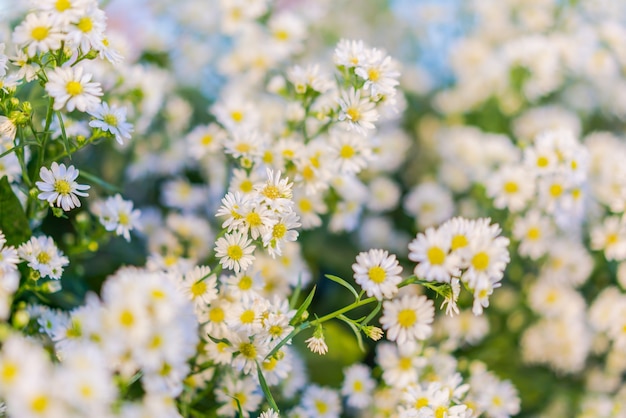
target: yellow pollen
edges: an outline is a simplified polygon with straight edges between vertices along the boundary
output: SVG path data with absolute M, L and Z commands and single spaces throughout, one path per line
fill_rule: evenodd
M 274 32 L 275 39 L 276 38 L 281 41 L 285 41 L 289 39 L 289 33 L 285 30 L 278 30 Z
M 320 415 L 324 415 L 328 410 L 328 405 L 324 402 L 320 400 L 316 400 L 315 403 L 315 407 Z
M 178 260 L 178 258 L 174 255 L 170 254 L 165 257 L 163 261 L 166 266 L 173 266 Z
M 343 145 L 339 153 L 340 157 L 344 159 L 349 159 L 355 155 L 355 150 L 351 145 L 345 144 L 347 145 Z
M 293 150 L 287 149 L 285 150 L 283 150 L 282 155 L 287 158 L 289 159 L 293 159 L 295 157 L 295 153 Z
M 503 404 L 503 400 L 497 395 L 492 398 L 492 404 L 497 407 L 504 405 Z
M 572 161 L 571 162 L 571 168 L 572 170 L 576 170 L 578 166 L 577 162 L 574 160 Z
M 252 147 L 247 143 L 240 143 L 235 146 L 236 151 L 237 151 L 241 153 L 246 153 L 250 151 Z
M 618 234 L 614 233 L 611 233 L 606 236 L 606 246 L 614 245 L 615 244 L 619 241 L 619 237 Z
M 549 162 L 548 158 L 544 157 L 545 156 L 541 156 L 539 157 L 538 157 L 536 162 L 537 166 L 543 168 L 547 166 L 548 166 Z
M 413 364 L 411 358 L 407 357 L 401 357 L 399 361 L 399 365 L 400 369 L 405 370 L 405 371 L 410 370 L 413 366 Z
M 305 166 L 302 171 L 302 175 L 305 180 L 310 181 L 315 178 L 315 173 L 313 169 L 309 166 Z
M 248 290 L 252 287 L 253 281 L 251 277 L 247 275 L 244 276 L 243 275 L 239 281 L 238 286 L 239 290 Z
M 253 189 L 253 183 L 249 180 L 247 179 L 242 181 L 239 187 L 240 190 L 245 193 L 250 193 Z
M 211 135 L 207 134 L 202 137 L 201 140 L 202 145 L 206 145 L 205 146 L 210 144 L 213 142 L 213 138 Z
M 129 310 L 126 310 L 122 311 L 119 317 L 120 324 L 126 327 L 129 327 L 133 325 L 135 320 L 133 314 Z
M 270 371 L 274 370 L 278 362 L 279 361 L 275 358 L 273 357 L 262 364 L 264 370 L 266 370 Z
M 359 59 L 355 56 L 354 56 L 349 59 L 349 61 L 350 63 L 355 66 L 359 63 Z
M 404 309 L 398 312 L 397 319 L 398 323 L 401 327 L 406 328 L 413 326 L 417 320 L 417 316 L 414 310 L 410 309 Z
M 233 260 L 237 261 L 241 259 L 243 256 L 243 252 L 242 248 L 238 245 L 232 245 L 228 247 L 227 252 L 227 256 Z
M 216 347 L 219 353 L 223 353 L 229 346 L 224 342 L 220 342 L 218 343 L 217 343 Z
M 231 111 L 231 117 L 234 121 L 238 123 L 242 121 L 244 119 L 244 115 L 243 112 L 235 110 L 237 111 Z
M 582 193 L 581 189 L 580 188 L 576 188 L 571 191 L 572 195 L 572 197 L 576 200 L 577 200 L 581 197 Z
M 117 127 L 118 123 L 118 121 L 117 117 L 113 114 L 106 114 L 105 116 L 104 114 L 103 120 L 106 124 L 110 126 Z
M 485 270 L 489 265 L 489 256 L 486 252 L 482 251 L 474 255 L 471 262 L 472 266 L 477 270 Z
M 59 179 L 61 180 L 56 180 L 53 187 L 55 192 L 60 194 L 65 195 L 69 194 L 71 191 L 71 186 L 69 182 L 65 180 Z
M 361 116 L 359 110 L 354 107 L 351 107 L 346 110 L 347 117 L 348 116 L 349 117 L 351 121 L 355 122 L 359 120 Z
M 273 185 L 266 185 L 262 192 L 263 195 L 270 199 L 276 199 L 281 197 L 280 191 L 279 191 L 278 187 L 277 187 Z
M 93 396 L 94 392 L 91 386 L 87 385 L 88 384 L 83 384 L 80 388 L 80 392 L 83 397 L 86 398 L 90 398 Z
M 17 366 L 13 363 L 7 362 L 2 367 L 0 374 L 3 383 L 7 384 L 12 382 L 18 374 L 18 370 Z
M 31 34 L 32 38 L 36 40 L 37 41 L 41 41 L 47 38 L 47 37 L 49 33 L 49 29 L 43 26 L 39 26 L 32 29 Z
M 560 196 L 563 192 L 563 187 L 559 184 L 552 184 L 549 189 L 549 192 L 551 196 L 556 198 L 556 197 Z
M 82 93 L 83 89 L 82 85 L 79 82 L 75 81 L 69 81 L 66 85 L 66 89 L 67 93 L 71 96 L 76 96 Z
M 277 325 L 272 325 L 269 330 L 269 334 L 275 337 L 277 337 L 281 335 L 283 331 L 283 328 Z
M 373 68 L 372 68 L 368 70 L 368 79 L 374 82 L 378 81 L 380 78 L 380 73 L 377 69 Z
M 239 345 L 239 350 L 242 355 L 248 359 L 252 359 L 256 358 L 257 352 L 256 348 L 255 347 L 252 343 L 243 343 Z
M 527 234 L 526 234 L 528 239 L 532 240 L 536 240 L 540 238 L 541 236 L 541 232 L 539 228 L 537 227 L 532 227 L 528 229 Z
M 280 239 L 284 237 L 287 231 L 287 227 L 282 223 L 278 223 L 273 227 L 272 236 L 272 237 L 276 239 Z
M 379 284 L 384 282 L 386 278 L 386 273 L 384 269 L 382 267 L 378 266 L 374 266 L 369 269 L 368 273 L 369 279 L 375 283 Z
M 258 227 L 262 225 L 263 223 L 259 214 L 255 212 L 251 212 L 246 216 L 246 220 L 250 227 Z
M 420 398 L 419 397 L 415 403 L 415 408 L 418 409 L 428 406 L 429 402 L 429 401 L 427 398 L 423 397 Z
M 31 402 L 31 409 L 35 412 L 40 414 L 46 411 L 48 407 L 49 402 L 47 397 L 43 395 L 39 395 L 34 398 Z
M 46 264 L 50 262 L 51 260 L 51 256 L 46 252 L 40 252 L 37 256 L 37 261 L 41 264 Z
M 363 391 L 363 382 L 358 380 L 353 383 L 353 388 L 354 392 L 359 392 Z
M 454 236 L 451 241 L 451 248 L 453 251 L 457 249 L 465 247 L 468 245 L 468 241 L 466 236 L 460 234 Z
M 445 418 L 447 414 L 448 410 L 448 408 L 444 406 L 440 406 L 436 409 L 435 414 L 435 418 Z
M 434 246 L 428 249 L 426 254 L 429 262 L 432 265 L 441 265 L 444 263 L 446 254 L 445 253 L 441 248 Z
M 160 347 L 161 347 L 163 341 L 160 335 L 155 335 L 149 345 L 149 348 L 153 349 L 157 349 Z
M 71 2 L 68 0 L 57 0 L 55 4 L 55 7 L 58 12 L 62 12 L 70 8 L 71 6 Z
M 557 301 L 558 297 L 558 295 L 556 291 L 552 290 L 553 291 L 549 291 L 546 295 L 546 297 L 545 299 L 547 303 L 552 304 Z
M 271 164 L 274 160 L 274 158 L 273 154 L 270 150 L 266 150 L 268 151 L 265 151 L 262 158 L 263 162 L 267 164 Z
M 192 296 L 194 299 L 201 296 L 205 293 L 207 289 L 207 285 L 205 281 L 198 281 L 192 285 L 190 289 Z
M 240 315 L 240 319 L 243 324 L 250 324 L 254 321 L 255 317 L 255 315 L 254 311 L 250 310 L 246 310 Z
M 312 211 L 312 204 L 309 199 L 304 198 L 299 201 L 299 207 L 301 211 L 305 213 L 308 212 Z
M 86 16 L 82 18 L 78 22 L 77 26 L 82 32 L 87 33 L 91 32 L 93 28 L 93 22 L 90 17 Z
M 125 213 L 119 213 L 118 216 L 118 222 L 119 224 L 124 226 L 129 224 L 130 220 L 129 216 Z
M 512 194 L 518 192 L 519 189 L 518 184 L 512 181 L 509 181 L 504 184 L 503 189 L 505 193 Z
M 214 307 L 210 310 L 209 314 L 209 318 L 211 322 L 218 323 L 222 322 L 224 320 L 225 314 L 222 308 L 218 307 Z
M 244 393 L 240 392 L 236 392 L 233 396 L 233 400 L 232 401 L 233 405 L 237 410 L 238 406 L 238 402 L 236 401 L 239 401 L 239 405 L 244 405 L 247 399 L 246 395 Z

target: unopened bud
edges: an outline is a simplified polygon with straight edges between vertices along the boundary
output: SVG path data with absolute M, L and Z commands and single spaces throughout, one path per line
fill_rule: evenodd
M 383 331 L 379 328 L 374 326 L 366 326 L 362 328 L 362 329 L 366 336 L 374 341 L 377 341 L 381 339 L 383 335 Z

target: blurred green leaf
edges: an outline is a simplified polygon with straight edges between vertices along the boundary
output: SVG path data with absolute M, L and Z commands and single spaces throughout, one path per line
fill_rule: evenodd
M 23 243 L 32 235 L 26 215 L 18 199 L 13 192 L 6 176 L 0 180 L 0 229 L 5 235 L 8 245 L 17 246 Z
M 341 278 L 333 275 L 327 274 L 326 273 L 325 277 L 341 285 L 349 290 L 355 297 L 355 301 L 359 301 L 359 296 L 357 291 L 347 282 Z

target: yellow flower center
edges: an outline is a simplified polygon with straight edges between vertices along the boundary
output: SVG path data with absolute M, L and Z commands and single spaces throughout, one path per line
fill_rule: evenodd
M 428 406 L 429 403 L 428 398 L 424 397 L 420 397 L 422 398 L 418 398 L 415 403 L 415 408 L 418 409 Z
M 441 265 L 444 263 L 446 254 L 445 253 L 441 248 L 434 246 L 428 249 L 426 254 L 429 262 L 432 265 Z
M 315 173 L 313 169 L 309 166 L 308 165 L 304 167 L 302 171 L 302 175 L 305 180 L 310 181 L 315 178 Z
M 125 213 L 119 213 L 118 216 L 118 223 L 121 225 L 128 225 L 130 221 L 130 220 L 129 216 Z
M 289 39 L 289 33 L 285 30 L 278 30 L 274 32 L 274 34 L 275 38 L 281 41 L 285 41 Z
M 247 143 L 240 143 L 235 146 L 236 151 L 237 151 L 241 153 L 246 153 L 250 151 L 252 147 Z
M 248 290 L 252 287 L 253 281 L 251 277 L 247 275 L 246 275 L 242 277 L 241 278 L 238 284 L 238 288 L 241 290 Z
M 71 191 L 71 186 L 69 182 L 65 180 L 61 179 L 57 180 L 56 180 L 53 187 L 55 192 L 60 194 L 65 195 L 69 194 Z
M 255 315 L 254 311 L 250 310 L 246 310 L 240 315 L 240 319 L 243 324 L 250 324 L 254 321 L 255 317 Z
M 549 192 L 552 197 L 559 197 L 563 192 L 563 187 L 559 184 L 552 184 L 549 189 Z
M 541 156 L 539 157 L 538 157 L 536 162 L 537 166 L 543 168 L 547 166 L 548 166 L 549 162 L 548 158 L 544 157 L 546 156 Z
M 345 144 L 347 145 L 343 145 L 341 149 L 339 154 L 341 158 L 345 159 L 349 159 L 355 155 L 355 150 L 351 145 Z
M 440 406 L 436 409 L 435 414 L 435 418 L 445 418 L 447 414 L 448 410 L 448 408 L 444 406 Z
M 32 29 L 31 34 L 32 38 L 36 40 L 37 41 L 41 41 L 47 38 L 49 33 L 49 29 L 43 26 L 39 26 Z
M 455 235 L 452 239 L 451 244 L 451 248 L 453 251 L 457 249 L 465 247 L 468 245 L 468 241 L 466 237 L 466 236 L 459 234 L 460 235 Z
M 361 392 L 363 389 L 363 382 L 358 380 L 353 383 L 353 388 L 354 392 Z
M 235 110 L 237 111 L 231 111 L 231 117 L 234 121 L 238 123 L 242 121 L 244 119 L 244 115 L 243 112 Z
M 153 349 L 157 349 L 161 346 L 163 341 L 161 336 L 157 335 L 155 335 L 152 339 L 149 345 L 149 348 Z
M 57 11 L 62 12 L 70 8 L 71 6 L 71 2 L 68 0 L 57 0 L 55 4 L 55 7 Z
M 3 383 L 6 384 L 13 382 L 18 373 L 18 368 L 15 363 L 7 362 L 2 367 L 0 374 Z
M 401 357 L 399 361 L 399 368 L 406 371 L 411 369 L 413 366 L 413 364 L 411 358 L 407 357 Z
M 212 135 L 207 134 L 202 137 L 201 140 L 202 145 L 206 145 L 205 146 L 210 144 L 213 142 L 213 138 Z
M 325 414 L 328 410 L 328 405 L 324 402 L 320 400 L 316 400 L 315 402 L 315 406 L 319 414 L 321 415 Z
M 76 96 L 82 93 L 83 89 L 82 85 L 79 82 L 75 81 L 69 81 L 66 85 L 66 89 L 67 93 L 71 96 Z
M 270 199 L 276 199 L 280 197 L 281 197 L 280 191 L 279 191 L 278 187 L 277 187 L 273 185 L 266 185 L 262 191 L 263 195 Z
M 118 120 L 116 116 L 112 114 L 107 114 L 103 116 L 103 121 L 108 125 L 115 127 L 118 125 Z
M 243 343 L 239 345 L 239 350 L 242 355 L 248 359 L 255 359 L 257 354 L 257 351 L 255 346 L 251 343 Z
M 386 273 L 384 269 L 382 267 L 378 266 L 374 266 L 369 269 L 368 273 L 369 279 L 375 283 L 379 284 L 384 282 L 386 278 Z
M 312 211 L 312 204 L 309 199 L 304 198 L 299 201 L 299 207 L 301 211 L 305 213 L 308 212 Z
M 346 110 L 346 112 L 347 116 L 353 121 L 355 122 L 359 120 L 361 117 L 361 115 L 358 109 L 354 107 L 351 107 Z
M 243 256 L 243 252 L 242 248 L 238 245 L 235 244 L 228 247 L 227 252 L 227 256 L 233 260 L 237 261 L 241 259 Z
M 477 270 L 485 270 L 489 265 L 489 256 L 486 252 L 482 251 L 474 255 L 471 262 L 472 266 Z
M 218 323 L 222 322 L 224 320 L 225 314 L 222 308 L 218 307 L 214 307 L 210 310 L 209 314 L 209 318 L 211 322 Z
M 275 337 L 276 337 L 280 336 L 283 332 L 283 328 L 277 325 L 272 325 L 269 330 L 269 334 Z
M 51 256 L 46 252 L 41 251 L 37 256 L 37 261 L 42 264 L 46 264 L 50 262 L 51 260 Z
M 85 398 L 92 398 L 94 392 L 92 387 L 86 384 L 82 384 L 84 385 L 81 385 L 80 390 L 81 395 Z
M 377 69 L 373 68 L 372 68 L 368 70 L 368 79 L 374 82 L 378 81 L 380 78 L 380 73 Z
M 536 240 L 540 238 L 541 236 L 541 232 L 539 228 L 537 227 L 532 227 L 528 229 L 527 234 L 527 238 L 531 240 Z
M 32 399 L 31 403 L 31 407 L 32 411 L 33 411 L 40 414 L 45 412 L 48 408 L 49 402 L 48 398 L 44 395 L 39 395 Z
M 606 236 L 606 246 L 608 246 L 616 244 L 619 240 L 618 234 L 614 233 L 611 233 Z
M 93 28 L 93 22 L 90 17 L 85 16 L 80 19 L 77 25 L 77 26 L 82 32 L 87 33 L 91 32 Z
M 510 194 L 516 193 L 519 189 L 518 184 L 512 181 L 509 181 L 504 184 L 503 189 L 505 193 Z
M 404 309 L 399 312 L 397 318 L 398 323 L 401 327 L 406 328 L 410 327 L 415 324 L 417 320 L 417 316 L 414 310 L 410 309 Z
M 262 225 L 262 221 L 260 215 L 255 212 L 251 212 L 246 216 L 246 220 L 250 227 L 258 227 Z
M 135 320 L 133 313 L 128 310 L 123 310 L 120 314 L 119 318 L 120 324 L 126 327 L 129 327 L 133 325 Z
M 190 289 L 192 296 L 194 299 L 201 296 L 205 293 L 207 289 L 207 285 L 205 281 L 198 281 L 192 285 Z
M 272 236 L 276 239 L 280 239 L 284 237 L 287 231 L 287 229 L 286 225 L 282 223 L 277 223 L 273 228 Z

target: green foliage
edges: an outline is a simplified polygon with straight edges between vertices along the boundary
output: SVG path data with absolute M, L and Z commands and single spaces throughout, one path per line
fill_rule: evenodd
M 5 235 L 8 245 L 17 246 L 28 240 L 32 234 L 29 225 L 28 219 L 18 199 L 15 195 L 9 184 L 6 176 L 0 180 L 0 229 Z

